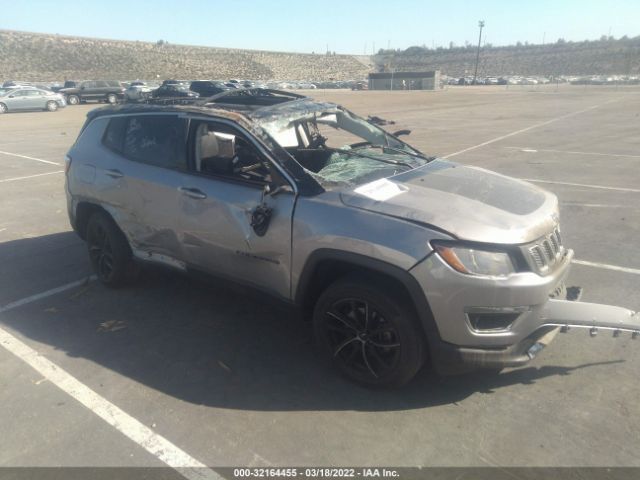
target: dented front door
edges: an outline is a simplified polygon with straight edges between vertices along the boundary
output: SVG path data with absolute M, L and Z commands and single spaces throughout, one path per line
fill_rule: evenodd
M 291 226 L 295 196 L 288 191 L 274 196 L 265 196 L 264 201 L 271 212 L 270 222 L 263 236 L 258 235 L 252 225 L 252 215 L 262 203 L 263 191 L 261 187 L 219 178 L 191 174 L 179 202 L 182 221 L 182 243 L 187 263 L 215 274 L 264 288 L 281 297 L 288 298 L 290 291 Z

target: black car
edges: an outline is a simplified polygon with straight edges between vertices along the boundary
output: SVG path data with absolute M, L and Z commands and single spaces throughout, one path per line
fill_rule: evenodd
M 187 97 L 196 98 L 200 96 L 199 94 L 189 89 L 188 85 L 182 84 L 163 84 L 151 94 L 153 98 L 166 98 Z
M 93 80 L 91 81 L 84 81 L 80 82 L 75 86 L 68 88 L 63 88 L 58 92 L 66 96 L 68 105 L 75 105 L 89 101 L 104 101 L 111 104 L 114 104 L 123 99 L 125 89 L 119 81 L 109 81 Z
M 233 87 L 230 87 L 221 82 L 213 81 L 193 81 L 190 86 L 190 90 L 197 93 L 202 97 L 209 97 L 233 89 Z

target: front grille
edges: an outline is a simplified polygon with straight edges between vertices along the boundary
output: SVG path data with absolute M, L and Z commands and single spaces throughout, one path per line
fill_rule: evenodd
M 528 251 L 533 264 L 540 273 L 545 273 L 552 269 L 561 259 L 565 250 L 562 244 L 559 228 L 557 227 L 553 232 L 537 241 L 532 245 L 528 247 Z

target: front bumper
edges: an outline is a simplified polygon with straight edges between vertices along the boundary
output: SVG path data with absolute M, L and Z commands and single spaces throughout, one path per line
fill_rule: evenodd
M 640 332 L 640 318 L 638 314 L 624 308 L 548 298 L 565 280 L 574 253 L 569 249 L 556 268 L 550 275 L 543 276 L 533 273 L 517 273 L 505 278 L 493 278 L 464 275 L 453 270 L 435 253 L 410 270 L 423 289 L 438 330 L 438 338 L 428 334 L 431 357 L 437 371 L 443 374 L 459 373 L 479 368 L 501 368 L 522 366 L 536 356 L 555 336 L 560 329 L 567 330 L 572 327 L 591 329 L 592 336 L 598 329 L 613 330 L 616 335 L 625 331 L 637 336 Z M 468 312 L 475 309 L 484 309 L 490 311 L 518 311 L 516 320 L 505 329 L 479 331 L 473 328 L 469 320 Z
M 444 342 L 431 342 L 432 359 L 438 372 L 442 374 L 455 374 L 477 369 L 496 369 L 523 366 L 538 355 L 555 337 L 559 331 L 567 332 L 572 328 L 582 328 L 589 329 L 591 336 L 595 336 L 600 330 L 612 331 L 615 338 L 625 332 L 630 333 L 634 339 L 640 336 L 640 313 L 615 306 L 550 299 L 543 310 L 543 324 L 524 339 L 516 344 L 501 348 L 474 348 L 457 346 Z

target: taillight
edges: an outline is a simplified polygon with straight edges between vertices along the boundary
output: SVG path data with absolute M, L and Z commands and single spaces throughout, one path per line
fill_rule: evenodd
M 69 155 L 66 155 L 65 158 L 65 167 L 64 169 L 65 175 L 68 173 L 71 165 L 72 159 Z

